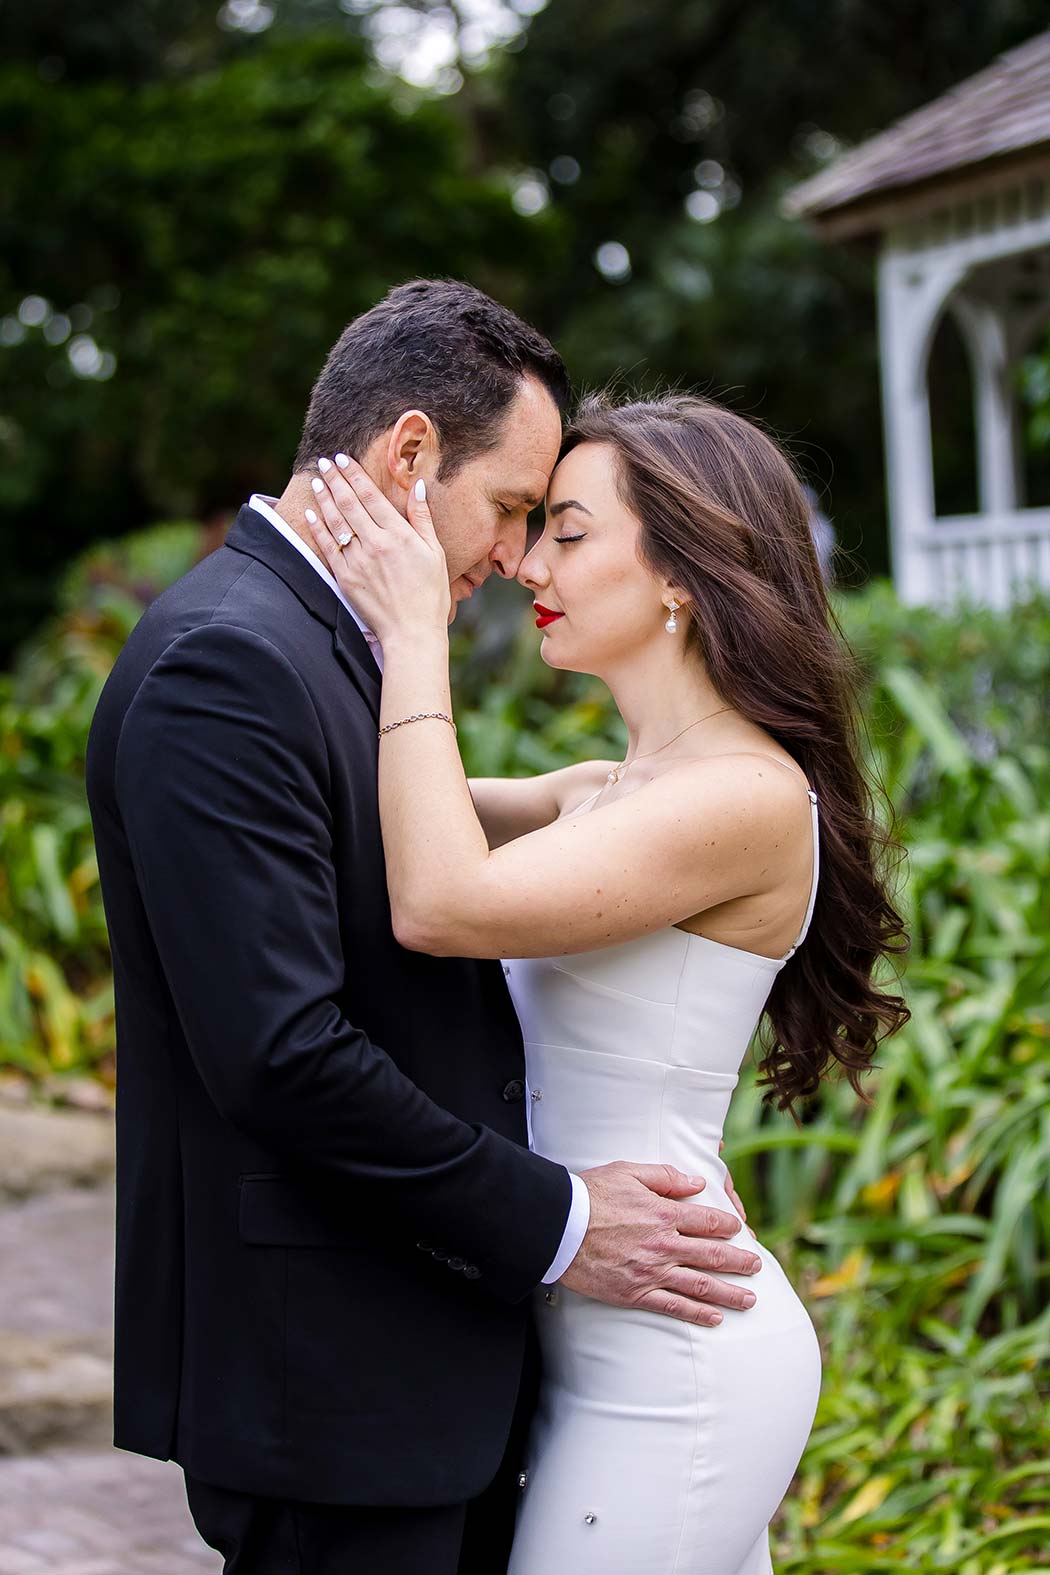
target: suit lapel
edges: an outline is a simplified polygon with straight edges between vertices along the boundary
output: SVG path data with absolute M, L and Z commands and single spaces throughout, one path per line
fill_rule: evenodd
M 379 668 L 359 627 L 343 606 L 333 598 L 336 606 L 336 620 L 333 633 L 333 646 L 336 657 L 347 671 L 368 705 L 377 725 L 379 721 L 381 692 L 381 676 Z
M 332 631 L 334 655 L 353 682 L 378 724 L 381 690 L 381 675 L 373 655 L 356 622 L 306 559 L 264 518 L 246 505 L 242 507 L 227 536 L 225 545 L 264 564 L 283 581 L 307 610 Z

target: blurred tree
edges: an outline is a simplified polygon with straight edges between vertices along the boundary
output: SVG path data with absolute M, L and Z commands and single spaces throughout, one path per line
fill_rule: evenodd
M 0 0 L 0 536 L 11 571 L 0 590 L 0 649 L 9 648 L 49 604 L 55 554 L 159 516 L 232 507 L 248 485 L 276 484 L 285 469 L 311 379 L 341 325 L 395 280 L 424 272 L 466 275 L 510 301 L 560 342 L 579 381 L 682 382 L 723 394 L 788 438 L 847 546 L 875 571 L 886 567 L 872 257 L 863 248 L 825 247 L 777 214 L 781 192 L 850 144 L 939 93 L 1046 24 L 1045 0 L 961 0 L 953 7 L 916 8 L 904 0 L 605 0 L 485 0 L 104 0 Z M 969 473 L 965 380 L 944 367 L 939 466 L 947 477 Z M 1026 373 L 1034 439 L 1045 427 L 1045 383 L 1034 359 Z
M 1048 24 L 1045 0 L 962 0 L 951 6 L 916 7 L 908 0 L 649 0 L 643 8 L 628 0 L 554 0 L 532 20 L 525 49 L 504 56 L 497 69 L 467 82 L 481 141 L 494 155 L 531 169 L 533 184 L 568 224 L 569 272 L 546 272 L 537 283 L 534 312 L 559 341 L 578 377 L 601 380 L 622 367 L 636 383 L 678 381 L 723 393 L 788 437 L 835 518 L 839 534 L 876 571 L 886 567 L 881 435 L 872 258 L 865 248 L 826 247 L 778 216 L 782 191 L 854 143 L 936 96 Z M 955 407 L 945 417 L 944 444 L 966 442 L 966 414 Z M 949 381 L 946 398 L 968 399 L 965 382 Z M 944 453 L 947 468 L 964 471 L 971 460 Z
M 8 561 L 17 536 L 21 580 L 0 590 L 0 623 L 9 644 L 35 622 L 49 599 L 54 562 L 95 536 L 116 534 L 151 517 L 198 515 L 237 506 L 251 487 L 277 486 L 287 473 L 312 380 L 340 327 L 398 280 L 420 274 L 462 275 L 520 306 L 523 277 L 557 263 L 557 219 L 531 221 L 514 212 L 505 180 L 471 172 L 462 123 L 443 106 L 377 74 L 361 42 L 347 35 L 315 34 L 258 46 L 205 72 L 131 86 L 107 77 L 67 91 L 16 65 L 0 76 L 0 130 L 5 148 L 0 185 L 0 375 L 1 547 Z

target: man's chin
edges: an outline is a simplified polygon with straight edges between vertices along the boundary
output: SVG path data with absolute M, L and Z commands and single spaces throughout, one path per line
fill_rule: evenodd
M 463 576 L 459 576 L 450 585 L 452 599 L 449 620 L 450 625 L 454 620 L 460 604 L 465 601 L 470 599 L 474 592 L 475 587 L 472 581 Z

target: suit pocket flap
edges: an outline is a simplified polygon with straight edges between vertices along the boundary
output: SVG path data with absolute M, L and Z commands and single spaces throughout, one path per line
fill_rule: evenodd
M 335 1208 L 299 1190 L 284 1177 L 259 1175 L 240 1177 L 239 1222 L 239 1237 L 244 1244 L 283 1247 L 304 1247 L 352 1249 L 361 1245 L 352 1229 L 339 1216 Z

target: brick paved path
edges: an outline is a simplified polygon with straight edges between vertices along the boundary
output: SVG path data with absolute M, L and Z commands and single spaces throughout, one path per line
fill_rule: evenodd
M 200 1541 L 187 1509 L 181 1471 L 177 1467 L 124 1453 L 111 1448 L 109 1402 L 103 1389 L 94 1417 L 60 1448 L 32 1456 L 0 1456 L 0 1575 L 217 1575 L 222 1559 Z M 93 1353 L 95 1362 L 108 1374 L 112 1293 L 113 1200 L 110 1186 L 40 1196 L 0 1209 L 0 1337 L 68 1337 L 76 1350 Z
M 219 1575 L 221 1558 L 200 1540 L 190 1518 L 179 1468 L 109 1449 L 102 1451 L 62 1451 L 34 1457 L 0 1459 L 0 1575 Z

